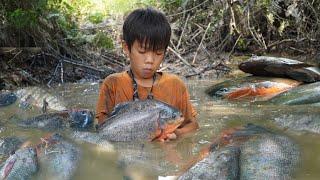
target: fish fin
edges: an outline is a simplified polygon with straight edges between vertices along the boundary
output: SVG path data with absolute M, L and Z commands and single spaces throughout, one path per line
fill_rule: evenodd
M 113 110 L 109 115 L 109 117 L 115 116 L 116 115 L 120 113 L 121 112 L 123 111 L 121 110 L 125 110 L 128 105 L 129 107 L 129 102 L 123 102 L 125 103 L 120 103 L 115 106 Z
M 7 179 L 6 178 L 10 173 L 10 172 L 14 165 L 16 161 L 16 159 L 14 159 L 10 161 L 5 165 L 4 170 L 2 175 L 1 175 L 3 179 Z

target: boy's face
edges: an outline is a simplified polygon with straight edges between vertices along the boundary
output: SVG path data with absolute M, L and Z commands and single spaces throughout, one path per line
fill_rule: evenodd
M 154 74 L 159 67 L 165 55 L 165 50 L 160 50 L 154 51 L 150 50 L 146 47 L 142 47 L 145 45 L 138 42 L 140 41 L 135 40 L 133 44 L 130 51 L 127 44 L 124 41 L 123 46 L 123 47 L 125 54 L 129 57 L 130 61 L 130 65 L 133 72 L 136 78 L 143 79 L 148 79 L 152 78 Z

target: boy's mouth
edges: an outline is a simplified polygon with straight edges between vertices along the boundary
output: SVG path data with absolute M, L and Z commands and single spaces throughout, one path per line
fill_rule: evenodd
M 143 68 L 143 73 L 146 74 L 151 74 L 153 72 L 151 68 Z

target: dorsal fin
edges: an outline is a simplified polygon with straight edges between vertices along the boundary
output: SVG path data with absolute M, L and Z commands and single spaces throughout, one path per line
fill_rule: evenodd
M 125 102 L 123 103 L 118 104 L 114 107 L 113 111 L 109 114 L 109 118 L 110 117 L 114 116 L 123 111 L 127 108 L 125 107 L 128 107 L 130 102 Z

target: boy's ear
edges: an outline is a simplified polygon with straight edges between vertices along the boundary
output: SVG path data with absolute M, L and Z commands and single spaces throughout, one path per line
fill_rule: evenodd
M 124 54 L 128 56 L 129 54 L 129 48 L 126 42 L 124 41 L 122 41 L 122 46 Z

